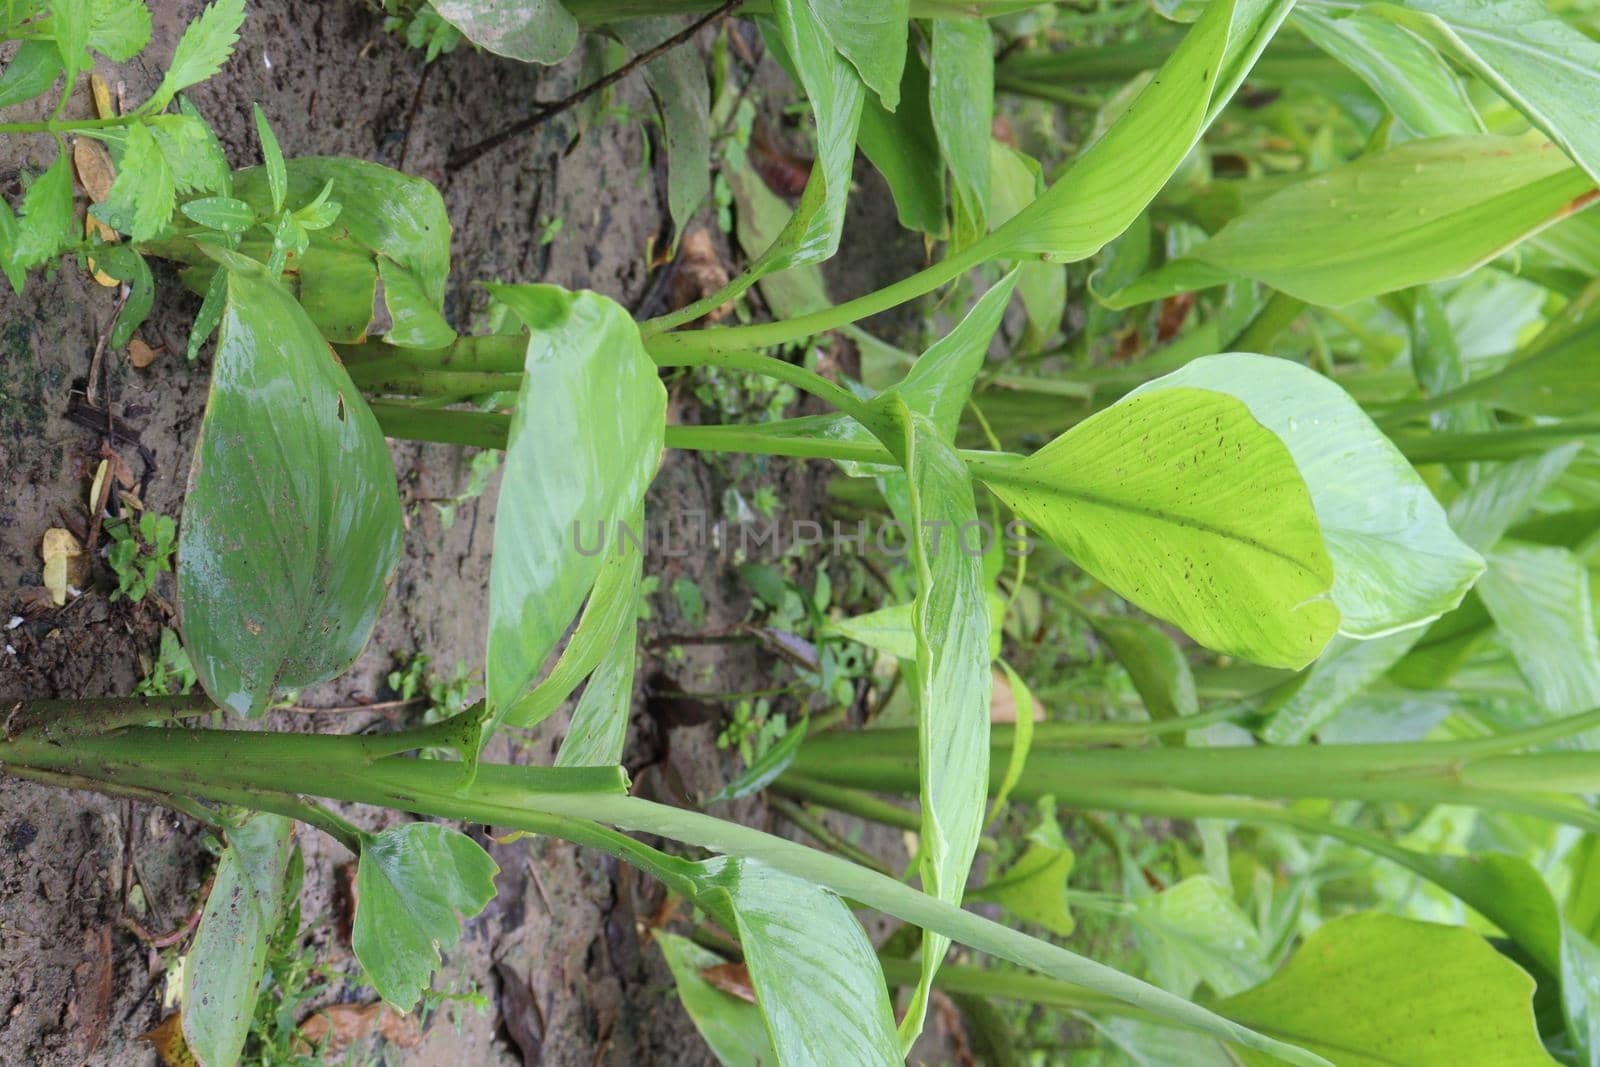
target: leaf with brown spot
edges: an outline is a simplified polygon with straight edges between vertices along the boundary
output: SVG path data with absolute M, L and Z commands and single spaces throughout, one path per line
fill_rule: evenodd
M 700 976 L 711 985 L 721 991 L 751 1004 L 756 1004 L 756 997 L 748 969 L 745 964 L 729 962 L 708 967 L 701 970 Z
M 198 1062 L 189 1050 L 183 1038 L 180 1013 L 175 1012 L 164 1017 L 156 1027 L 139 1035 L 139 1039 L 149 1044 L 154 1048 L 163 1067 L 198 1067 Z

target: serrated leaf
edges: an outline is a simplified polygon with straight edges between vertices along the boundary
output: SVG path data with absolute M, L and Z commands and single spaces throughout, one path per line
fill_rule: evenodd
M 74 236 L 71 165 L 67 153 L 60 153 L 50 167 L 30 184 L 23 198 L 21 218 L 17 221 L 12 255 L 9 259 L 8 268 L 14 267 L 20 271 L 42 264 L 55 257 Z M 15 288 L 21 288 L 16 279 L 12 279 Z
M 1547 1067 L 1552 1061 L 1540 1043 L 1530 1002 L 1534 980 L 1471 930 L 1409 920 L 1377 913 L 1364 913 L 1333 919 L 1319 928 L 1273 978 L 1259 987 L 1218 1002 L 1217 1009 L 1233 1019 L 1329 1057 L 1345 1067 L 1375 1067 L 1403 1063 L 1411 1067 L 1456 1067 L 1463 1063 L 1492 1063 L 1500 1067 Z M 1256 1050 L 1237 1049 L 1234 1053 L 1252 1067 L 1276 1062 Z
M 1171 387 L 1210 389 L 1242 399 L 1255 419 L 1282 439 L 1309 491 L 1335 573 L 1332 596 L 1341 616 L 1341 633 L 1370 639 L 1427 622 L 1456 607 L 1483 570 L 1482 558 L 1456 536 L 1435 497 L 1408 462 L 1347 393 L 1328 378 L 1292 361 L 1244 353 L 1231 353 L 1201 358 L 1135 391 L 1134 396 Z
M 399 1011 L 409 1011 L 418 1001 L 440 963 L 440 951 L 454 946 L 460 937 L 461 922 L 478 914 L 495 895 L 494 878 L 500 869 L 481 847 L 462 833 L 434 823 L 419 822 L 393 827 L 363 841 L 356 877 L 356 906 L 350 942 L 365 974 L 381 997 Z
M 498 533 L 491 566 L 486 678 L 489 729 L 499 722 L 522 696 L 595 583 L 604 559 L 577 551 L 577 536 L 591 538 L 599 525 L 609 546 L 619 537 L 618 522 L 635 516 L 661 459 L 666 393 L 627 310 L 591 291 L 572 293 L 553 286 L 491 286 L 491 292 L 530 327 L 524 377 L 510 431 L 496 523 Z
M 282 919 L 293 820 L 276 815 L 259 812 L 227 832 L 228 846 L 223 852 L 195 936 L 184 963 L 182 1033 L 189 1050 L 202 1064 L 228 1064 L 238 1062 L 253 1020 L 270 939 Z
M 432 5 L 435 11 L 474 43 L 496 54 L 523 61 L 548 65 L 558 63 L 574 49 L 578 37 L 578 23 L 558 0 L 519 0 L 515 3 L 505 3 L 498 0 L 435 0 Z
M 158 113 L 164 110 L 177 93 L 216 74 L 232 53 L 245 12 L 245 0 L 214 0 L 186 28 L 175 50 L 172 62 L 156 91 L 140 109 L 147 113 Z
M 175 186 L 179 192 L 220 192 L 227 188 L 229 182 L 227 161 L 209 128 L 196 115 L 159 115 L 147 124 L 171 170 Z
M 139 242 L 151 240 L 165 228 L 173 213 L 176 192 L 173 174 L 155 138 L 143 124 L 129 126 L 119 169 L 109 197 L 91 208 L 92 214 L 107 225 Z
M 179 607 L 184 641 L 203 686 L 218 704 L 244 716 L 261 714 L 278 688 L 298 688 L 334 677 L 352 664 L 370 636 L 399 556 L 402 517 L 392 464 L 382 433 L 354 384 L 298 304 L 259 264 L 225 251 L 211 250 L 224 269 L 226 297 L 209 395 L 187 491 L 178 565 Z
M 50 25 L 63 66 L 70 81 L 88 62 L 86 52 L 92 20 L 91 0 L 50 0 Z
M 91 22 L 87 42 L 88 47 L 117 62 L 128 61 L 142 51 L 149 42 L 151 34 L 151 16 L 143 0 L 91 0 Z
M 1308 491 L 1285 444 L 1253 418 L 1246 404 L 1224 393 L 1173 387 L 1129 397 L 1083 422 L 1020 463 L 980 470 L 978 475 L 1025 521 L 1091 574 L 1143 609 L 1180 627 L 1206 646 L 1271 666 L 1300 667 L 1314 659 L 1338 628 L 1339 613 L 1330 596 L 1335 574 Z

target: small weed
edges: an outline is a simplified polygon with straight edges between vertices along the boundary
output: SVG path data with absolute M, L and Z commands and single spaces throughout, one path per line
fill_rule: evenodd
M 172 558 L 177 536 L 176 524 L 171 517 L 147 511 L 141 514 L 136 524 L 130 520 L 117 520 L 105 524 L 112 541 L 107 550 L 107 559 L 117 579 L 118 587 L 111 595 L 112 602 L 124 598 L 139 604 L 152 589 L 159 575 L 172 572 Z

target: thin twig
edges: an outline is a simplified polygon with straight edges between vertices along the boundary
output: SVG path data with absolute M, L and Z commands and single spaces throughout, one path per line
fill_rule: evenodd
M 100 375 L 105 352 L 109 339 L 122 310 L 131 293 L 130 287 L 125 284 L 119 287 L 119 295 L 110 321 L 104 331 L 100 334 L 93 352 L 85 393 L 88 403 L 94 407 L 98 407 L 98 397 L 97 380 Z
M 204 908 L 212 888 L 213 881 L 208 881 L 202 889 L 196 905 L 175 930 L 163 935 L 155 935 L 130 916 L 124 914 L 120 920 L 121 924 L 142 941 L 157 949 L 167 948 L 182 941 L 195 928 L 203 914 Z
M 550 119 L 569 110 L 670 50 L 690 40 L 702 29 L 722 19 L 741 5 L 744 0 L 729 0 L 718 9 L 704 16 L 652 48 L 634 57 L 613 72 L 579 89 L 561 100 L 539 105 L 533 114 L 502 130 L 453 154 L 446 162 L 449 170 L 461 169 L 509 141 L 537 128 Z

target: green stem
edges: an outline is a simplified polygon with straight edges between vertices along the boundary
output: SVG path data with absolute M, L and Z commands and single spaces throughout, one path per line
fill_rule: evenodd
M 1308 306 L 1306 302 L 1281 291 L 1274 291 L 1271 296 L 1245 327 L 1226 347 L 1228 351 L 1243 352 L 1268 353 L 1277 336 L 1296 321 Z
M 786 774 L 770 787 L 777 794 L 820 805 L 839 812 L 895 828 L 915 832 L 921 832 L 921 820 L 918 814 L 863 791 L 834 785 L 795 774 Z M 984 837 L 979 840 L 979 850 L 993 855 L 999 848 L 993 839 Z
M 774 811 L 827 849 L 851 861 L 883 874 L 890 874 L 889 870 L 874 857 L 829 829 L 823 822 L 800 805 L 779 797 L 770 797 L 768 802 Z
M 846 325 L 897 306 L 940 287 L 997 254 L 1001 246 L 992 235 L 903 280 L 847 302 L 779 322 L 730 327 L 718 327 L 662 334 L 652 320 L 640 326 L 653 359 L 677 360 L 686 355 L 740 352 L 792 343 Z
M 112 731 L 126 726 L 157 722 L 173 722 L 206 714 L 218 710 L 204 691 L 175 696 L 137 696 L 104 698 L 93 700 L 32 700 L 17 702 L 7 709 L 3 725 L 4 737 L 9 740 L 26 733 L 37 732 L 52 740 Z
M 77 120 L 66 120 L 52 119 L 43 121 L 29 122 L 0 123 L 0 134 L 20 134 L 39 133 L 62 134 L 83 130 L 113 128 L 128 125 L 138 117 L 129 115 L 103 119 Z

